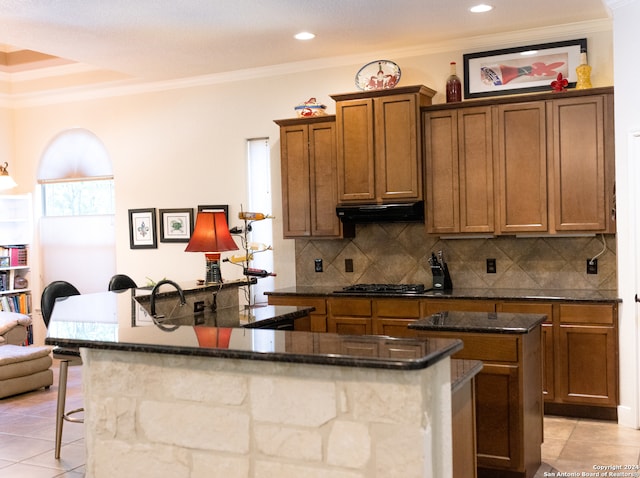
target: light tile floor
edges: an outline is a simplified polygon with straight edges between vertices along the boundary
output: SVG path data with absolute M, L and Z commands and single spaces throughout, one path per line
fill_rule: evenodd
M 84 477 L 85 454 L 84 450 L 83 425 L 72 423 L 65 423 L 63 434 L 63 443 L 60 460 L 54 460 L 55 413 L 58 366 L 54 363 L 54 386 L 47 390 L 40 390 L 0 400 L 0 478 L 77 478 Z M 600 465 L 629 466 L 640 465 L 640 431 L 619 426 L 613 422 L 547 416 L 544 421 L 545 439 L 542 449 L 542 465 L 534 478 L 558 476 L 558 472 L 572 473 L 595 472 L 594 466 Z M 82 407 L 81 378 L 81 367 L 69 367 L 67 409 Z M 640 470 L 635 470 L 636 476 L 640 477 Z

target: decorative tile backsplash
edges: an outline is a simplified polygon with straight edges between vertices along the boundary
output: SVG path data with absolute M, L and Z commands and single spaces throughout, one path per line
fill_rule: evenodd
M 583 237 L 519 237 L 503 236 L 494 238 L 442 239 L 426 235 L 423 224 L 392 223 L 357 225 L 355 239 L 325 240 L 296 239 L 296 270 L 297 284 L 301 286 L 314 285 L 342 286 L 357 283 L 423 283 L 430 288 L 432 281 L 428 260 L 432 252 L 443 251 L 450 271 L 454 288 L 511 288 L 575 290 L 617 290 L 616 263 L 616 240 L 614 235 Z M 598 261 L 598 274 L 586 274 L 586 260 L 597 256 Z M 496 259 L 497 270 L 495 274 L 486 274 L 486 262 L 488 258 Z M 314 259 L 322 259 L 324 272 L 315 272 Z M 345 272 L 345 259 L 353 259 L 353 272 Z

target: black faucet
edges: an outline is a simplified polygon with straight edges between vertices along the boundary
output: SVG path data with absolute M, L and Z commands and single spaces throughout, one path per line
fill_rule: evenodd
M 180 306 L 184 306 L 186 303 L 184 293 L 180 286 L 175 282 L 167 279 L 163 279 L 155 284 L 151 292 L 150 297 L 150 311 L 151 315 L 155 320 L 156 316 L 155 303 L 156 295 L 161 285 L 167 284 L 172 285 L 176 289 L 179 294 L 180 298 Z

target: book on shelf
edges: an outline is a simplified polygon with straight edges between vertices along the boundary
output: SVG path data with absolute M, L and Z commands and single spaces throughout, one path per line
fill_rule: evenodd
M 28 263 L 28 251 L 26 247 L 22 246 L 13 246 L 9 248 L 10 250 L 10 266 L 14 267 L 19 266 L 26 266 Z
M 8 271 L 0 271 L 0 291 L 10 290 L 10 283 L 9 285 L 10 279 L 10 275 Z
M 31 312 L 31 299 L 30 294 L 24 293 L 18 293 L 16 294 L 7 294 L 0 297 L 0 311 L 17 312 L 27 315 Z

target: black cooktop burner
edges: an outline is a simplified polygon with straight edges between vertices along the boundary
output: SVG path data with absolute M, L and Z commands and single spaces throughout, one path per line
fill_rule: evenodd
M 400 294 L 419 294 L 424 292 L 425 288 L 423 284 L 357 284 L 345 287 L 341 290 L 335 291 L 337 293 L 377 293 Z

